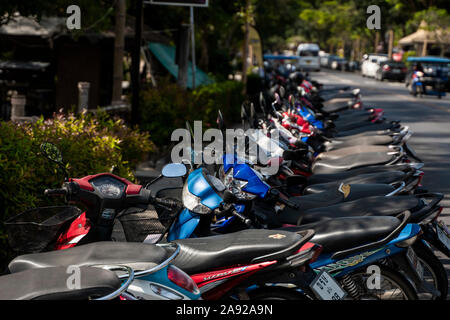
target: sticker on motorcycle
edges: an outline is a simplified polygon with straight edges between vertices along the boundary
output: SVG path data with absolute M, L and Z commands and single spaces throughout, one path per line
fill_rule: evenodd
M 344 194 L 344 199 L 347 198 L 351 190 L 351 188 L 349 184 L 347 184 L 341 183 L 341 184 L 338 189 L 340 192 Z

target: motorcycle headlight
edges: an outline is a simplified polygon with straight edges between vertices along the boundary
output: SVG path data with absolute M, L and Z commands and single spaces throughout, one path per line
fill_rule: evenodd
M 224 180 L 224 184 L 227 190 L 228 190 L 234 194 L 239 200 L 252 200 L 257 197 L 257 195 L 251 194 L 242 190 L 247 184 L 249 182 L 236 179 L 232 176 L 234 171 L 232 167 L 226 175 L 225 173 Z
M 202 214 L 207 214 L 211 212 L 212 212 L 212 210 L 206 206 L 201 203 L 201 199 L 190 192 L 188 188 L 188 184 L 186 182 L 185 184 L 182 191 L 182 197 L 183 205 L 189 210 L 195 213 Z

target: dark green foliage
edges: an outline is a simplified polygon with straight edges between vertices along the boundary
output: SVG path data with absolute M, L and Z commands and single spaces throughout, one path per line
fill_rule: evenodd
M 243 87 L 241 82 L 231 81 L 225 81 L 209 85 L 201 86 L 192 91 L 182 91 L 176 84 L 166 83 L 160 83 L 158 89 L 149 89 L 142 92 L 140 105 L 141 111 L 140 126 L 142 130 L 152 132 L 152 139 L 157 146 L 165 146 L 169 145 L 172 131 L 178 128 L 185 128 L 186 121 L 189 121 L 192 126 L 194 120 L 201 120 L 205 128 L 212 127 L 216 127 L 216 121 L 219 108 L 224 116 L 226 121 L 233 122 L 239 121 L 240 107 L 244 99 L 242 92 Z
M 47 120 L 41 119 L 35 123 L 18 125 L 11 122 L 0 122 L 0 221 L 4 222 L 11 217 L 33 207 L 62 204 L 61 200 L 50 199 L 44 195 L 44 189 L 60 187 L 64 179 L 64 175 L 55 163 L 50 161 L 40 154 L 40 144 L 44 141 L 52 142 L 60 148 L 70 177 L 82 177 L 86 175 L 110 171 L 114 166 L 114 173 L 133 181 L 134 177 L 132 171 L 138 163 L 154 149 L 148 134 L 133 130 L 125 126 L 122 120 L 113 120 L 104 115 L 97 117 L 87 114 L 83 114 L 78 116 L 58 114 Z M 0 223 L 0 262 L 6 262 L 11 253 L 8 248 L 4 225 Z

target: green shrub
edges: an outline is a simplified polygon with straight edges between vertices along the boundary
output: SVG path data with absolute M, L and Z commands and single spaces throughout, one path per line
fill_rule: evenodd
M 245 100 L 242 94 L 243 84 L 235 81 L 224 81 L 208 85 L 200 86 L 192 91 L 187 91 L 181 90 L 176 84 L 168 83 L 160 83 L 158 88 L 152 88 L 141 92 L 140 103 L 140 129 L 151 132 L 154 143 L 159 146 L 165 146 L 169 145 L 172 131 L 178 128 L 184 128 L 187 120 L 192 124 L 194 120 L 202 120 L 205 127 L 215 127 L 219 108 L 224 116 L 226 121 L 231 122 L 239 121 L 241 104 Z
M 0 218 L 2 222 L 15 215 L 30 208 L 57 204 L 62 202 L 45 197 L 43 193 L 46 188 L 59 188 L 65 176 L 58 167 L 40 154 L 40 144 L 44 141 L 49 141 L 57 145 L 61 151 L 70 177 L 79 177 L 102 172 L 110 172 L 114 166 L 114 173 L 131 181 L 135 180 L 132 171 L 138 163 L 144 159 L 154 148 L 148 133 L 141 133 L 137 130 L 128 128 L 122 120 L 111 119 L 103 113 L 95 117 L 89 114 L 73 115 L 56 114 L 53 118 L 45 120 L 41 117 L 36 123 L 18 124 L 10 122 L 0 122 L 0 208 L 1 206 Z M 10 257 L 4 225 L 0 223 L 0 258 L 3 263 Z

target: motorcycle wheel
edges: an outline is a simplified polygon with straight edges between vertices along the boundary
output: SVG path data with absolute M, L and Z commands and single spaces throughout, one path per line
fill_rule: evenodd
M 369 289 L 367 286 L 369 279 L 372 275 L 363 270 L 352 273 L 350 276 L 357 286 L 356 287 L 360 300 L 418 300 L 417 294 L 414 288 L 402 274 L 395 270 L 383 265 L 377 265 L 380 269 L 380 289 Z M 346 297 L 352 299 L 350 294 Z M 350 293 L 349 289 L 346 291 Z
M 436 288 L 442 294 L 438 297 L 432 297 L 430 293 L 419 292 L 419 298 L 425 300 L 446 300 L 448 292 L 448 279 L 446 271 L 444 267 L 440 261 L 435 255 L 431 249 L 421 241 L 417 241 L 412 247 L 417 256 L 419 261 L 424 268 L 424 276 L 425 280 Z
M 307 297 L 299 292 L 292 289 L 281 287 L 269 286 L 271 287 L 264 287 L 256 289 L 250 292 L 249 295 L 250 300 L 309 300 Z

